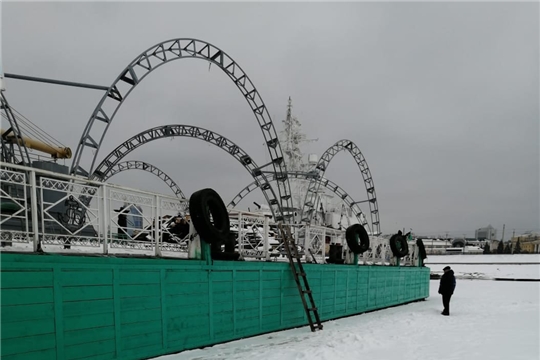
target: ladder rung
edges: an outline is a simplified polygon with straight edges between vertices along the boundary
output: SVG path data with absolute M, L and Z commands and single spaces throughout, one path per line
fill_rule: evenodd
M 318 310 L 313 301 L 312 291 L 309 287 L 307 277 L 302 265 L 301 258 L 299 254 L 298 248 L 293 239 L 290 231 L 290 227 L 279 224 L 279 228 L 281 232 L 284 247 L 287 251 L 287 255 L 292 272 L 293 272 L 306 314 L 312 331 L 317 329 L 322 330 L 322 325 L 318 314 Z M 309 298 L 312 307 L 309 308 L 304 294 L 309 294 Z M 305 289 L 301 284 L 298 277 L 302 277 L 304 281 Z M 294 258 L 297 258 L 297 267 L 294 263 Z M 312 314 L 309 312 L 313 312 L 316 322 L 312 318 Z

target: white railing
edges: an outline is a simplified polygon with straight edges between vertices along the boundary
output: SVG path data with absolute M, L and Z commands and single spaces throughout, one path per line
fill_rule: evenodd
M 304 234 L 303 241 L 301 244 L 305 249 L 306 257 L 307 261 L 311 261 L 319 263 L 324 263 L 327 256 L 330 256 L 330 245 L 341 245 L 343 249 L 347 249 L 345 238 L 345 231 L 321 226 L 311 225 L 303 227 Z
M 2 250 L 88 253 L 92 252 L 137 254 L 161 256 L 164 251 L 169 256 L 186 257 L 189 233 L 179 234 L 173 226 L 175 217 L 185 218 L 189 202 L 177 198 L 56 173 L 43 170 L 2 163 L 0 174 L 1 219 L 0 224 Z
M 1 163 L 0 176 L 0 238 L 2 251 L 34 251 L 80 253 L 131 254 L 186 258 L 197 251 L 190 251 L 190 245 L 198 243 L 193 225 L 188 220 L 189 205 L 187 200 L 149 192 L 23 166 Z M 236 249 L 244 260 L 287 261 L 278 228 L 269 217 L 261 214 L 232 210 L 230 214 L 231 231 L 236 237 Z M 337 245 L 336 249 L 343 249 L 341 255 L 345 263 L 352 264 L 353 258 L 345 241 L 345 231 L 314 225 L 294 225 L 291 230 L 298 246 L 299 253 L 306 262 L 327 263 L 331 245 Z M 398 265 L 398 260 L 392 255 L 388 239 L 372 237 L 370 249 L 358 257 L 359 264 Z M 418 266 L 416 245 L 409 242 L 409 255 L 399 261 L 400 265 Z
M 414 241 L 408 241 L 408 247 L 409 251 L 407 256 L 399 259 L 393 255 L 390 245 L 389 239 L 378 237 L 370 237 L 370 249 L 359 256 L 359 264 L 370 265 L 397 265 L 399 261 L 399 266 L 419 266 L 418 247 Z
M 271 251 L 280 244 L 276 237 L 276 233 L 270 230 L 270 221 L 269 217 L 257 214 L 239 211 L 234 211 L 234 215 L 231 216 L 231 230 L 236 237 L 236 248 L 243 258 L 252 258 L 269 260 Z

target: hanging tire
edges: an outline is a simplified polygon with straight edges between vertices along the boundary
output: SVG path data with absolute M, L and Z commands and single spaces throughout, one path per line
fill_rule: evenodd
M 392 252 L 395 256 L 400 258 L 404 257 L 409 254 L 408 244 L 406 238 L 399 234 L 394 234 L 390 239 L 390 245 Z
M 346 229 L 346 240 L 350 250 L 355 254 L 360 254 L 368 250 L 370 245 L 369 236 L 367 232 L 364 227 L 360 224 L 354 224 Z
M 425 246 L 422 239 L 417 239 L 416 243 L 418 247 L 419 255 L 422 260 L 427 258 L 427 254 L 426 251 Z
M 197 191 L 191 195 L 189 203 L 189 209 L 191 218 L 194 226 L 201 239 L 210 244 L 214 242 L 224 242 L 228 238 L 230 230 L 230 222 L 227 209 L 222 199 L 213 189 L 208 188 Z

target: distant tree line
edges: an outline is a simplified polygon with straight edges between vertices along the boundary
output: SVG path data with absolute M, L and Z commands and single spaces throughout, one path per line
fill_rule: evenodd
M 510 241 L 506 242 L 506 245 L 501 241 L 500 240 L 496 249 L 491 250 L 489 243 L 485 245 L 483 250 L 483 254 L 519 254 L 528 253 L 526 252 L 521 250 L 520 240 L 518 239 L 515 245 L 512 250 L 512 242 Z

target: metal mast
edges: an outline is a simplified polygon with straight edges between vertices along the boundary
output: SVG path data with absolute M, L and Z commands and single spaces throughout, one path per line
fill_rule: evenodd
M 318 139 L 307 139 L 305 134 L 301 131 L 301 124 L 297 117 L 292 115 L 292 101 L 289 96 L 287 108 L 286 117 L 283 121 L 283 129 L 280 133 L 280 140 L 282 147 L 288 172 L 292 174 L 297 173 L 304 173 L 309 171 L 309 164 L 305 161 L 303 153 L 300 146 L 303 143 L 318 141 Z M 302 202 L 306 192 L 309 182 L 304 179 L 290 177 L 289 180 L 291 184 L 291 190 L 293 202 L 293 207 L 297 209 L 301 209 Z
M 281 137 L 280 141 L 283 145 L 284 153 L 286 156 L 287 169 L 291 172 L 296 171 L 308 171 L 307 164 L 304 160 L 304 156 L 299 145 L 303 143 L 318 141 L 318 139 L 307 139 L 305 134 L 301 130 L 301 124 L 297 118 L 298 117 L 292 115 L 292 101 L 290 96 L 288 100 L 286 119 L 282 121 L 284 128 L 280 133 Z

